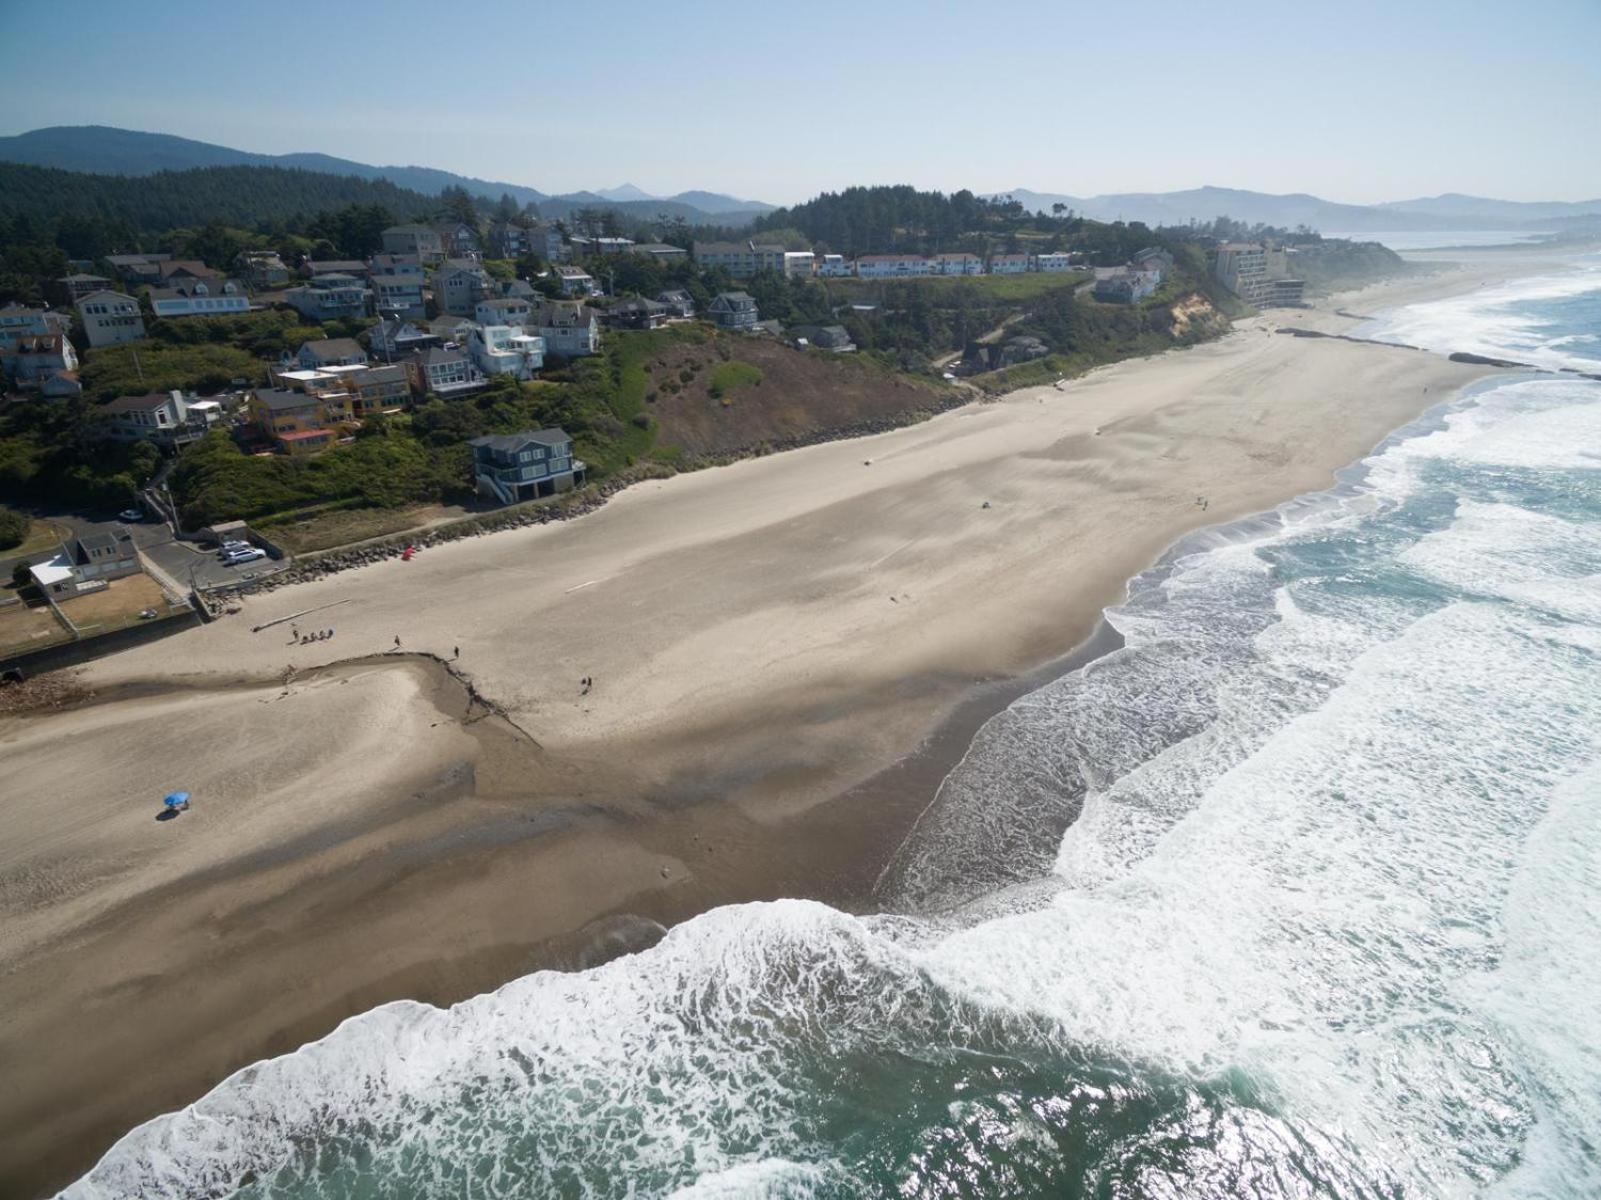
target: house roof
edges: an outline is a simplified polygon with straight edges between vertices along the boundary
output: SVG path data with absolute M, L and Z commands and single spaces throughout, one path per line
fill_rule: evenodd
M 588 272 L 579 266 L 563 265 L 558 264 L 554 268 L 557 275 L 565 279 L 591 278 Z
M 329 339 L 309 340 L 303 343 L 299 349 L 300 354 L 309 350 L 315 357 L 322 358 L 355 356 L 365 358 L 365 352 L 355 339 L 346 337 Z
M 468 440 L 470 445 L 488 447 L 497 450 L 514 452 L 531 443 L 547 446 L 564 445 L 572 440 L 560 427 L 500 435 L 488 435 Z
M 254 398 L 270 411 L 289 410 L 314 406 L 317 402 L 316 398 L 298 392 L 275 389 L 261 388 L 254 391 Z
M 153 411 L 167 404 L 171 398 L 168 393 L 153 393 L 135 396 L 120 396 L 99 407 L 98 411 L 103 414 L 112 415 L 120 415 L 125 413 Z
M 216 277 L 218 273 L 199 260 L 168 260 L 158 264 L 159 271 L 164 279 L 180 273 L 202 278 Z
M 121 550 L 123 542 L 131 549 L 131 537 L 126 530 L 120 529 L 82 535 L 76 539 L 76 548 L 81 556 L 87 556 L 92 550 Z
M 565 325 L 575 326 L 592 321 L 596 316 L 595 311 L 581 303 L 552 303 L 541 305 L 537 317 L 538 323 L 542 326 L 558 327 Z
M 107 290 L 92 293 L 79 299 L 77 303 L 80 308 L 90 303 L 103 299 L 126 301 L 132 304 L 137 304 L 133 297 L 122 293 Z
M 75 273 L 62 278 L 57 282 L 70 283 L 111 283 L 109 279 L 97 275 L 82 273 Z
M 679 288 L 673 289 L 664 289 L 658 293 L 657 299 L 666 302 L 694 301 L 687 289 Z
M 313 275 L 332 274 L 359 274 L 365 271 L 366 264 L 358 260 L 307 260 L 304 265 Z
M 726 302 L 730 307 L 741 308 L 748 306 L 755 307 L 755 300 L 747 293 L 742 291 L 723 292 L 714 298 L 713 304 L 720 302 Z
M 515 308 L 528 308 L 528 302 L 524 299 L 512 297 L 503 297 L 480 301 L 478 307 L 499 310 Z
M 325 428 L 312 429 L 283 432 L 275 435 L 280 441 L 294 441 L 321 440 L 334 436 L 333 431 Z
M 430 347 L 426 349 L 413 352 L 417 360 L 425 366 L 449 365 L 455 363 L 468 361 L 465 353 L 458 349 L 449 349 L 442 347 Z
M 197 295 L 212 297 L 230 297 L 247 298 L 247 293 L 243 285 L 233 280 L 224 280 L 214 277 L 205 279 L 183 280 L 169 280 L 172 286 L 151 289 L 150 294 L 152 299 L 190 298 Z M 234 284 L 234 291 L 230 292 L 226 291 L 226 284 Z M 203 286 L 207 290 L 203 292 L 199 291 Z
M 32 564 L 29 569 L 38 584 L 47 587 L 70 579 L 74 576 L 71 567 L 67 564 L 65 555 L 59 555 L 46 562 Z
M 407 372 L 402 364 L 387 364 L 367 367 L 359 376 L 353 377 L 358 386 L 362 384 L 397 382 L 403 382 L 407 380 Z
M 19 354 L 47 354 L 62 355 L 64 337 L 58 333 L 26 335 L 18 339 L 14 351 Z
M 384 235 L 401 233 L 412 234 L 423 232 L 437 235 L 437 231 L 431 227 L 423 224 L 413 223 L 389 227 L 382 231 Z

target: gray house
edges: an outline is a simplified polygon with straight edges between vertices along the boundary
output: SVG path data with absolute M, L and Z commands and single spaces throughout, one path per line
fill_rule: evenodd
M 721 293 L 715 297 L 708 309 L 708 314 L 719 328 L 748 331 L 756 327 L 759 317 L 756 301 L 747 293 L 739 291 Z
M 852 352 L 856 348 L 845 328 L 840 325 L 803 325 L 794 327 L 790 331 L 791 335 L 798 339 L 804 339 L 809 346 L 839 353 Z
M 550 495 L 582 485 L 587 465 L 573 456 L 571 438 L 559 427 L 506 435 L 493 435 L 472 439 L 469 443 L 473 450 L 475 485 L 484 498 L 508 504 Z
M 468 317 L 473 315 L 477 304 L 493 296 L 493 282 L 481 266 L 470 260 L 452 259 L 444 262 L 433 275 L 432 286 L 434 298 L 441 312 L 447 314 Z

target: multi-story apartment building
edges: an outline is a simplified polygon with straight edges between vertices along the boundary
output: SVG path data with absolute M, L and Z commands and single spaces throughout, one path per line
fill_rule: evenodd
M 303 287 L 290 289 L 284 293 L 284 300 L 305 316 L 321 321 L 350 317 L 362 317 L 368 315 L 368 307 L 372 294 L 361 280 L 353 276 L 341 274 L 320 275 Z
M 901 278 L 925 276 L 931 273 L 931 261 L 922 255 L 910 254 L 864 255 L 856 260 L 856 275 L 861 278 Z
M 1215 276 L 1229 289 L 1246 302 L 1260 307 L 1266 293 L 1268 278 L 1265 248 L 1261 245 L 1250 243 L 1225 243 L 1218 246 L 1215 253 L 1213 269 Z
M 1030 256 L 1025 253 L 992 254 L 989 264 L 989 273 L 999 275 L 1028 273 L 1030 266 Z
M 784 272 L 786 251 L 782 245 L 745 243 L 694 242 L 694 259 L 703 270 L 722 266 L 734 279 L 749 278 L 762 271 Z

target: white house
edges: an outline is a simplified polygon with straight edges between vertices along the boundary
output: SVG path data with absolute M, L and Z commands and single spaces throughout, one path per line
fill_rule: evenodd
M 991 255 L 989 267 L 990 273 L 999 275 L 1028 273 L 1030 266 L 1030 256 L 1025 253 Z
M 92 294 L 80 300 L 77 307 L 91 347 L 98 348 L 141 339 L 147 334 L 137 300 L 124 294 L 106 291 Z
M 482 326 L 499 325 L 526 327 L 534 317 L 535 307 L 528 300 L 516 297 L 504 297 L 481 300 L 474 309 L 474 320 Z
M 1071 270 L 1070 255 L 1066 252 L 1043 252 L 1034 256 L 1034 270 L 1044 273 L 1059 273 Z
M 563 294 L 569 296 L 595 295 L 599 290 L 593 278 L 579 266 L 557 265 L 552 268 L 560 284 Z
M 177 390 L 168 392 L 119 397 L 95 409 L 95 416 L 105 436 L 118 441 L 149 441 L 166 448 L 173 448 L 198 439 L 221 420 L 221 406 L 214 401 L 196 401 Z
M 79 364 L 74 346 L 64 333 L 54 332 L 22 337 L 0 350 L 0 360 L 4 365 L 4 375 L 19 386 L 34 387 L 76 370 Z
M 151 289 L 149 296 L 153 313 L 158 319 L 194 315 L 215 315 L 248 312 L 250 308 L 249 297 L 242 283 L 232 280 L 183 279 L 173 281 L 170 287 Z
M 840 254 L 823 254 L 817 268 L 817 275 L 830 278 L 849 277 L 853 272 L 853 264 L 849 262 Z
M 296 360 L 303 369 L 312 370 L 334 366 L 363 365 L 369 361 L 367 352 L 354 338 L 332 338 L 306 341 L 299 347 Z
M 816 266 L 815 256 L 809 251 L 784 251 L 782 258 L 782 272 L 788 278 L 810 278 L 815 274 Z
M 895 278 L 925 276 L 931 272 L 929 260 L 920 255 L 901 254 L 897 255 L 866 255 L 856 260 L 856 273 L 859 278 Z
M 983 261 L 979 256 L 969 253 L 940 253 L 932 256 L 929 261 L 930 273 L 936 275 L 954 275 L 969 276 L 982 275 L 984 271 Z
M 545 353 L 560 355 L 567 358 L 579 357 L 596 354 L 599 348 L 599 326 L 596 311 L 581 303 L 567 303 L 558 302 L 542 305 L 536 318 L 537 333 L 544 341 Z
M 484 375 L 510 374 L 519 380 L 533 379 L 543 364 L 545 342 L 541 336 L 525 332 L 523 328 L 504 325 L 486 325 L 476 329 L 469 335 L 468 348 L 475 364 Z

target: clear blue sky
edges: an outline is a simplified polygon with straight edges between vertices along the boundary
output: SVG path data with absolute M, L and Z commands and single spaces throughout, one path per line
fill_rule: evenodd
M 1329 0 L 967 3 L 815 0 L 809 4 L 643 3 L 236 2 L 229 0 L 45 4 L 0 0 L 0 133 L 88 122 L 166 132 L 268 153 L 313 150 L 378 164 L 415 163 L 559 192 L 632 182 L 658 195 L 698 187 L 783 203 L 853 183 L 909 182 L 926 187 L 1095 193 L 1176 189 L 1211 184 L 1367 203 L 1454 190 L 1515 199 L 1590 199 L 1601 194 L 1601 0 Z

